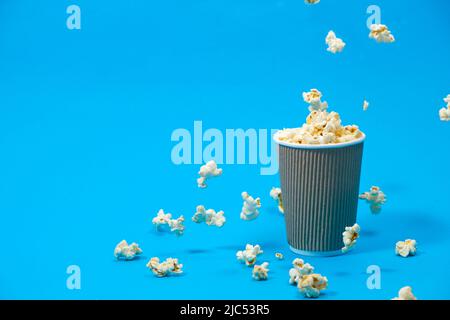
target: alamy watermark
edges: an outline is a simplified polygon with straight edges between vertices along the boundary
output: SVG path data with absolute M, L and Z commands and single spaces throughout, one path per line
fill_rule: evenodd
M 370 274 L 366 282 L 366 285 L 369 290 L 380 289 L 381 289 L 381 268 L 377 265 L 371 265 L 367 267 L 366 272 L 368 274 Z
M 80 290 L 81 288 L 81 270 L 79 266 L 77 265 L 69 265 L 66 270 L 66 273 L 69 275 L 66 280 L 66 285 L 67 289 L 72 290 Z
M 192 129 L 179 128 L 174 130 L 171 135 L 171 141 L 177 143 L 172 147 L 171 154 L 172 163 L 177 165 L 186 164 L 195 164 L 199 165 L 211 160 L 213 160 L 218 164 L 261 165 L 260 172 L 261 175 L 275 175 L 278 171 L 278 156 L 275 143 L 272 138 L 277 129 L 258 129 L 250 128 L 245 130 L 240 128 L 220 130 L 215 128 L 211 128 L 204 130 L 202 121 L 194 121 Z
M 371 29 L 370 28 L 370 26 L 373 24 L 381 24 L 381 10 L 379 6 L 375 5 L 369 5 L 366 11 L 367 14 L 370 14 L 366 21 L 367 28 Z
M 79 6 L 77 5 L 71 5 L 67 7 L 66 12 L 69 15 L 66 20 L 66 25 L 69 30 L 80 30 L 81 28 L 81 10 Z

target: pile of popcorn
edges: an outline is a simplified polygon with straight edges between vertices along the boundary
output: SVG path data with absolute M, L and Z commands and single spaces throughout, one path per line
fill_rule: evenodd
M 448 94 L 446 98 L 443 99 L 447 106 L 442 108 L 439 110 L 439 114 L 440 120 L 445 121 L 450 121 L 450 94 Z
M 352 141 L 362 137 L 362 133 L 356 125 L 352 125 L 342 126 L 339 114 L 335 112 L 327 112 L 328 104 L 321 101 L 322 93 L 316 89 L 311 89 L 310 92 L 303 93 L 303 98 L 305 102 L 309 103 L 310 114 L 307 116 L 305 124 L 298 128 L 289 128 L 276 132 L 276 138 L 280 141 L 297 144 L 325 144 L 340 143 Z

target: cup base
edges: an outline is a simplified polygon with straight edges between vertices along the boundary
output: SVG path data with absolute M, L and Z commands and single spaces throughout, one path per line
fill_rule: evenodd
M 291 246 L 289 246 L 290 250 L 297 254 L 306 256 L 317 257 L 327 257 L 336 256 L 344 254 L 345 253 L 341 251 L 343 250 L 327 251 L 310 251 L 300 250 L 295 248 Z

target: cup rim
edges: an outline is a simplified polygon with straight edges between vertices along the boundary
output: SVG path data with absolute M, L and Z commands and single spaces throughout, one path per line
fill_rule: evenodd
M 284 141 L 282 141 L 278 139 L 278 135 L 281 130 L 279 130 L 273 135 L 273 139 L 275 143 L 285 146 L 297 149 L 324 149 L 341 148 L 361 143 L 365 140 L 366 136 L 363 132 L 361 132 L 362 136 L 359 138 L 351 141 L 338 143 L 322 144 L 302 144 L 292 143 Z

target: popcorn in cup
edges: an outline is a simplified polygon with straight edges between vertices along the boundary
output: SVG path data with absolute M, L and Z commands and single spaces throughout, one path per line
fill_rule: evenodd
M 327 112 L 328 104 L 320 100 L 322 95 L 317 89 L 313 89 L 308 93 L 303 94 L 305 102 L 310 103 L 309 109 L 310 113 L 301 127 L 281 130 L 274 134 L 274 140 L 278 146 L 280 179 L 283 192 L 283 203 L 288 242 L 292 251 L 300 254 L 314 256 L 329 256 L 342 254 L 342 230 L 356 223 L 358 196 L 363 147 L 365 136 L 356 125 L 342 126 L 339 114 L 335 112 Z

